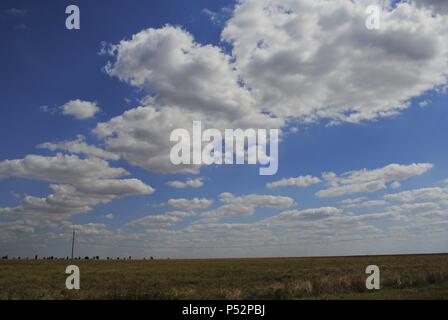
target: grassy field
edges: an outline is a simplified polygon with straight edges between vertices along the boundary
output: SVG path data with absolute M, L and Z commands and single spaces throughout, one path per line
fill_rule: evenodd
M 0 299 L 448 299 L 448 254 L 438 255 L 414 255 L 392 256 L 297 258 L 243 259 L 202 260 L 106 261 L 73 261 L 81 269 L 81 287 L 79 291 L 65 289 L 65 268 L 71 261 L 0 261 Z M 372 264 L 379 265 L 381 272 L 381 290 L 369 291 L 365 289 L 365 267 Z

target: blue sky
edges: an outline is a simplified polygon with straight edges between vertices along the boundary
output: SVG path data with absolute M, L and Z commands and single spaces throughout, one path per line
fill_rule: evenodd
M 121 1 L 75 1 L 81 12 L 81 30 L 66 30 L 65 25 L 67 1 L 3 1 L 0 5 L 0 86 L 1 106 L 0 129 L 0 252 L 12 255 L 68 255 L 72 228 L 78 230 L 78 255 L 184 257 L 276 256 L 434 252 L 446 251 L 448 206 L 447 125 L 448 116 L 446 86 L 448 47 L 443 40 L 448 30 L 448 10 L 442 5 L 435 7 L 428 1 L 417 1 L 392 7 L 381 0 L 381 30 L 369 31 L 364 25 L 365 1 L 327 3 L 307 1 L 243 1 L 236 10 L 234 1 L 132 1 L 125 4 Z M 266 128 L 276 123 L 283 133 L 279 149 L 279 170 L 275 176 L 259 176 L 257 166 L 202 166 L 197 173 L 186 173 L 167 165 L 170 146 L 168 124 L 175 123 L 191 129 L 191 120 L 205 120 L 207 126 Z M 81 145 L 105 152 L 106 156 L 78 151 Z M 269 188 L 266 183 L 288 179 L 292 185 Z M 195 180 L 196 186 L 172 187 L 170 181 L 186 182 Z M 79 111 L 83 108 L 99 108 L 81 120 Z M 187 51 L 185 62 L 176 54 Z M 304 177 L 314 178 L 315 183 L 304 183 Z M 36 147 L 49 142 L 54 148 Z

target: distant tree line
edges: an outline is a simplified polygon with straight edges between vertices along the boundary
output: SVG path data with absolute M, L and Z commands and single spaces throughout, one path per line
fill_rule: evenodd
M 39 257 L 38 255 L 34 255 L 34 260 L 71 260 L 71 258 L 67 256 L 68 257 L 59 257 L 51 256 Z M 94 256 L 92 257 L 86 256 L 83 258 L 79 256 L 78 257 L 74 257 L 73 260 L 100 260 L 100 256 Z M 133 260 L 131 256 L 127 257 L 120 258 L 120 257 L 113 258 L 108 256 L 105 260 Z M 10 257 L 7 255 L 1 257 L 2 260 L 20 260 L 23 258 L 20 256 L 14 257 Z M 155 259 L 151 256 L 148 260 L 153 260 Z M 26 260 L 30 260 L 29 256 L 24 258 Z M 143 260 L 147 260 L 146 256 L 145 258 L 144 256 Z

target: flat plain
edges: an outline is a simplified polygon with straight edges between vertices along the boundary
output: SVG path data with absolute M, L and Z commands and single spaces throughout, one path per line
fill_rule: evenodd
M 367 256 L 344 257 L 273 258 L 189 260 L 4 260 L 0 261 L 0 299 L 194 299 L 381 299 L 448 299 L 448 254 L 423 255 Z M 80 268 L 81 290 L 67 290 L 65 286 L 66 275 L 65 268 L 72 263 Z M 368 275 L 364 271 L 368 265 L 376 265 L 380 268 L 381 290 L 367 290 L 365 284 Z

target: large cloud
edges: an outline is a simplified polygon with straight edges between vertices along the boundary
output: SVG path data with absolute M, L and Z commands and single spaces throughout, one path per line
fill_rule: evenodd
M 409 99 L 446 82 L 448 47 L 445 37 L 448 32 L 448 16 L 433 17 L 429 12 L 405 3 L 390 11 L 383 9 L 381 13 L 381 30 L 369 31 L 365 26 L 367 1 L 282 0 L 241 0 L 221 37 L 233 45 L 233 52 L 239 72 L 256 99 L 266 110 L 280 116 L 298 117 L 307 120 L 317 120 L 321 118 L 331 118 L 337 121 L 357 122 L 395 114 L 408 106 Z
M 282 123 L 259 112 L 259 108 L 247 88 L 241 85 L 241 81 L 230 56 L 223 53 L 220 48 L 210 45 L 201 45 L 195 42 L 191 34 L 177 27 L 167 26 L 159 29 L 146 29 L 136 34 L 129 40 L 123 40 L 113 48 L 115 61 L 109 64 L 106 69 L 109 74 L 127 82 L 136 87 L 142 88 L 149 94 L 154 95 L 159 106 L 178 106 L 183 109 L 203 114 L 203 118 L 210 116 L 245 126 L 249 123 L 254 123 L 265 126 L 277 125 Z
M 448 33 L 448 16 L 431 16 L 429 11 L 404 3 L 394 9 L 384 6 L 381 16 L 381 30 L 371 31 L 365 27 L 367 1 L 261 0 L 243 0 L 236 7 L 222 34 L 222 38 L 232 44 L 233 58 L 216 46 L 196 43 L 191 34 L 178 27 L 167 26 L 157 29 L 146 29 L 112 46 L 113 60 L 105 67 L 108 73 L 142 90 L 148 97 L 142 105 L 99 125 L 94 132 L 105 141 L 107 150 L 122 156 L 131 163 L 152 171 L 198 173 L 199 166 L 172 166 L 168 157 L 172 145 L 167 138 L 174 128 L 191 129 L 192 120 L 202 120 L 205 127 L 222 128 L 266 128 L 281 127 L 287 118 L 294 117 L 307 121 L 328 118 L 335 122 L 343 121 L 356 122 L 394 115 L 409 105 L 409 100 L 446 82 L 448 46 L 443 36 Z
M 204 128 L 216 128 L 222 130 L 226 128 L 277 128 L 283 125 L 282 119 L 272 117 L 262 112 L 260 107 L 252 97 L 249 90 L 243 86 L 230 56 L 223 53 L 220 48 L 210 45 L 201 45 L 195 42 L 191 34 L 177 27 L 166 26 L 159 29 L 147 29 L 136 34 L 129 40 L 124 40 L 113 47 L 114 62 L 108 64 L 106 69 L 109 74 L 143 90 L 149 96 L 140 107 L 129 110 L 105 123 L 100 123 L 94 131 L 98 136 L 106 141 L 107 150 L 119 154 L 131 163 L 152 171 L 197 173 L 200 166 L 175 166 L 171 164 L 169 157 L 172 144 L 169 140 L 170 133 L 176 128 L 183 128 L 191 132 L 193 121 L 202 120 Z

